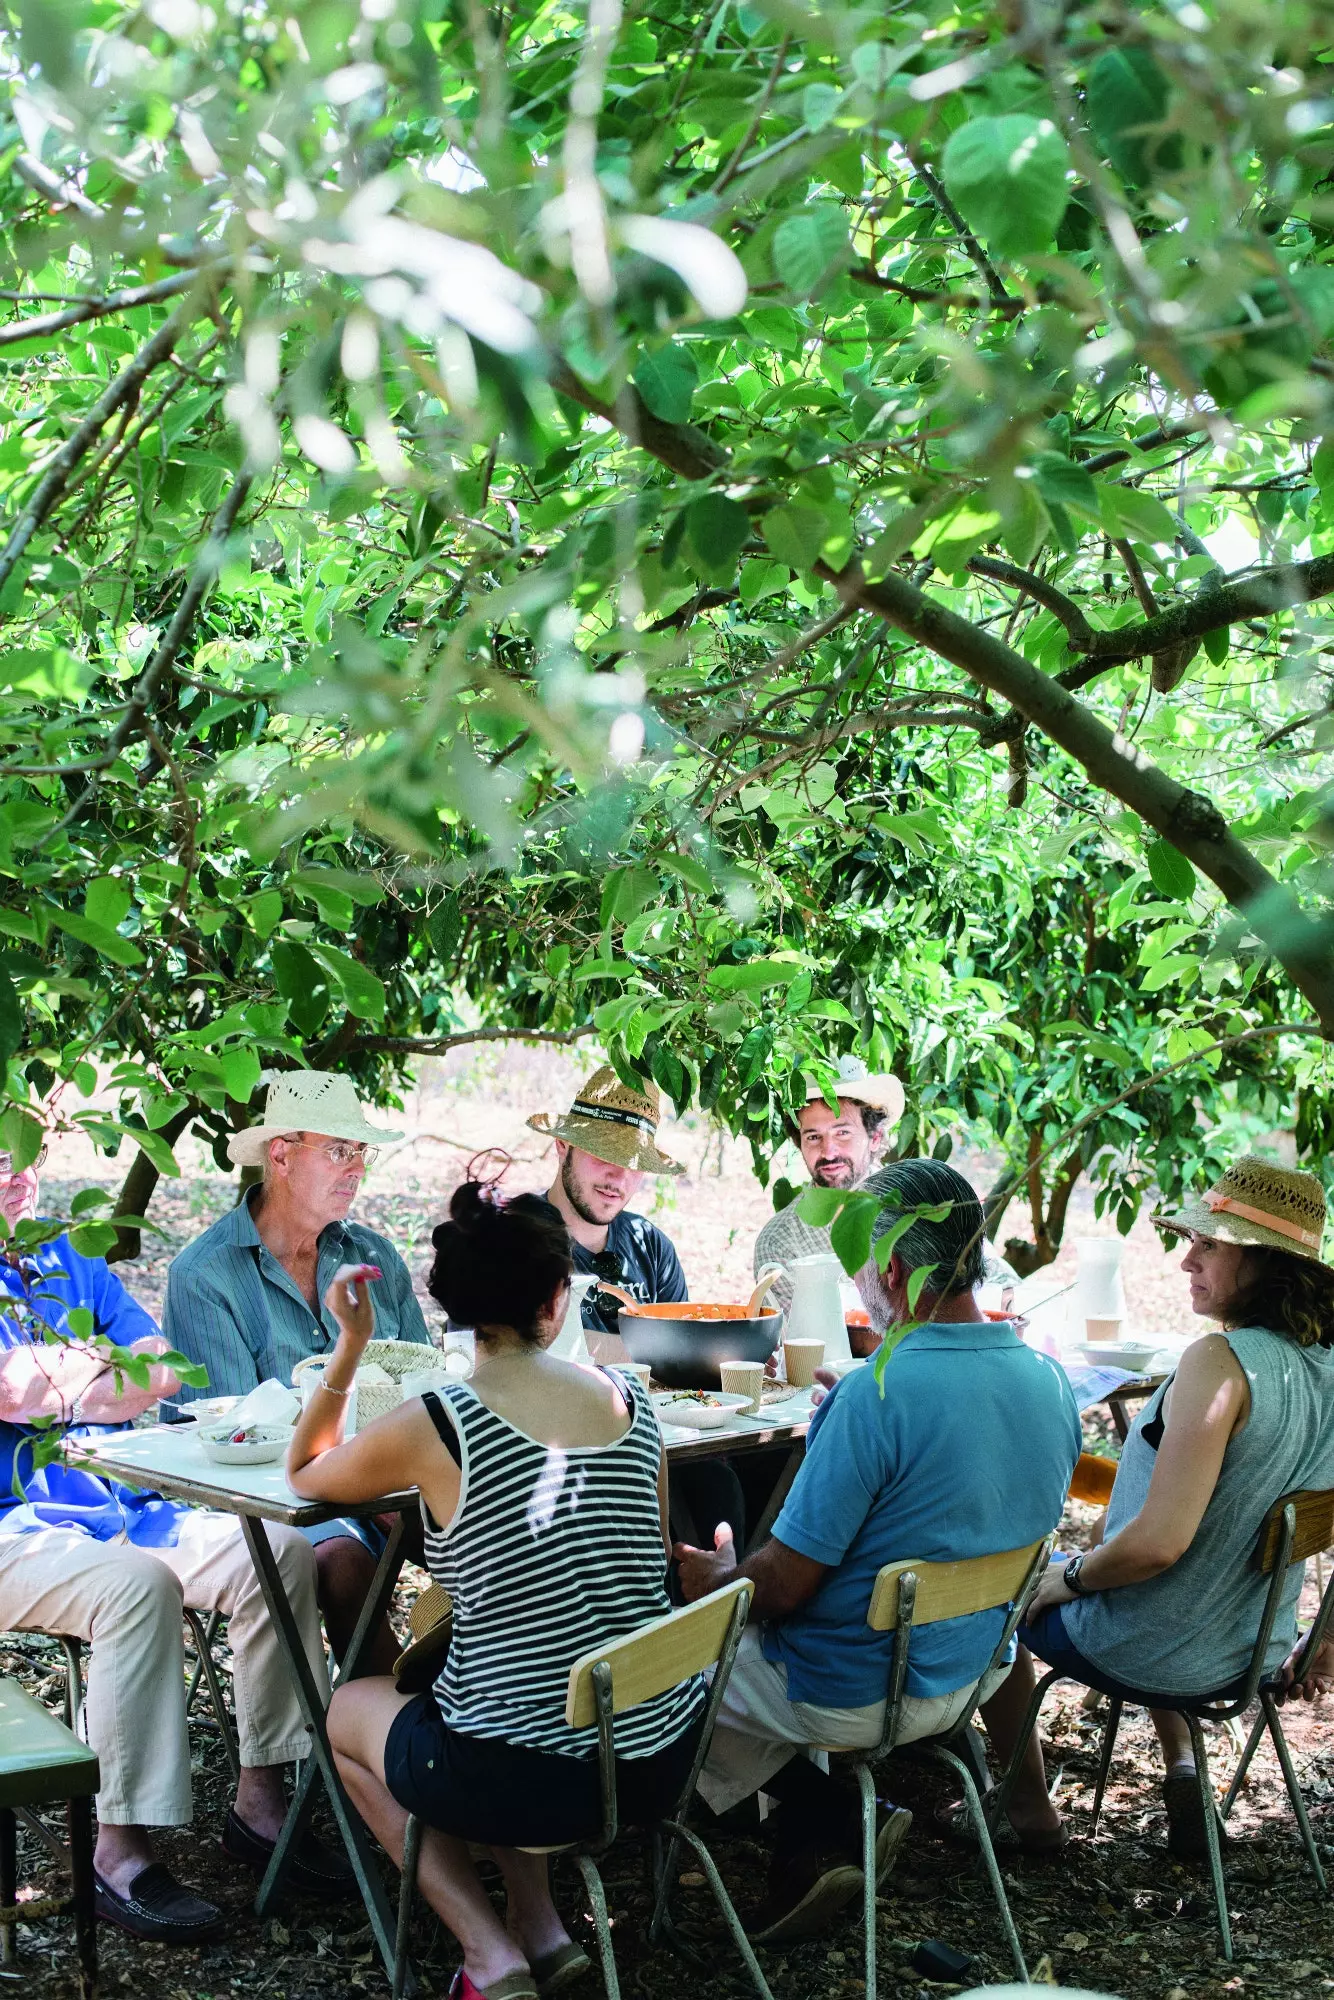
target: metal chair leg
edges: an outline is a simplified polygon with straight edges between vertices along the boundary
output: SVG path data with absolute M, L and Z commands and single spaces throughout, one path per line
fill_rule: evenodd
M 581 1851 L 576 1857 L 592 1907 L 607 2000 L 620 2000 L 620 1990 L 604 1890 L 599 1872 L 591 1857 Z
M 67 1727 L 82 1740 L 83 1734 L 82 1648 L 80 1639 L 67 1635 L 57 1635 L 65 1656 L 67 1668 L 65 1703 L 65 1718 Z
M 1204 1733 L 1198 1717 L 1188 1713 L 1185 1718 L 1190 1732 L 1204 1825 L 1209 1863 L 1224 1959 L 1230 1963 L 1234 1958 L 1225 1883 L 1222 1866 L 1219 1830 L 1221 1824 L 1210 1777 Z
M 876 1975 L 877 1940 L 876 1861 L 876 1794 L 873 1774 L 866 1762 L 858 1761 L 855 1767 L 861 1798 L 863 1847 L 865 1992 L 868 2000 L 875 2000 L 877 1990 Z
M 985 1810 L 971 1772 L 961 1759 L 941 1746 L 932 1745 L 923 1747 L 929 1755 L 957 1772 L 963 1783 L 966 1804 L 976 1832 L 981 1853 L 1020 1981 L 1025 1984 L 1031 1983 L 996 1857 Z
M 0 1903 L 11 1909 L 15 1906 L 17 1891 L 17 1827 L 13 1810 L 0 1808 Z M 17 1962 L 16 1925 L 7 1921 L 0 1929 L 0 1965 L 11 1967 Z
M 1250 1733 L 1220 1808 L 1221 1815 L 1224 1821 L 1228 1819 L 1243 1786 L 1256 1750 L 1263 1738 L 1266 1728 L 1266 1719 L 1263 1706 Z
M 1103 1731 L 1100 1763 L 1093 1800 L 1090 1833 L 1096 1836 L 1109 1770 L 1123 1712 L 1123 1701 L 1118 1697 L 1111 1697 L 1108 1716 Z
M 1261 1690 L 1262 1715 L 1268 1724 L 1307 1857 L 1322 1894 L 1329 1895 L 1329 1889 L 1310 1824 L 1305 1803 L 1282 1726 L 1278 1706 L 1270 1692 Z
M 402 2000 L 405 1992 L 412 1907 L 417 1877 L 424 1824 L 414 1815 L 409 1815 L 405 1831 L 391 1988 L 392 2000 Z
M 96 2000 L 98 1988 L 97 1942 L 94 1879 L 93 1801 L 84 1795 L 68 1801 L 68 1816 L 74 1918 L 79 1969 L 79 2000 Z
M 761 1967 L 711 1855 L 701 1838 L 685 1825 L 669 1822 L 670 1829 L 688 1844 L 697 1857 L 721 1914 L 744 1961 L 753 1984 L 762 2000 L 774 2000 Z M 619 1995 L 608 1984 L 608 2000 L 619 2000 Z M 581 1855 L 581 1867 L 585 1860 Z
M 196 1674 L 187 1693 L 187 1717 L 198 1678 L 202 1674 L 233 1778 L 237 1779 L 240 1769 L 239 1749 L 226 1705 L 224 1693 L 213 1655 L 211 1643 L 219 1621 L 218 1613 L 211 1613 L 206 1624 L 197 1611 L 185 1606 L 184 1616 L 191 1632 L 196 1654 Z

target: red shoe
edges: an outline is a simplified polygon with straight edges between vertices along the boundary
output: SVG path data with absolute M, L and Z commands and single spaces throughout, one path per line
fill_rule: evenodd
M 448 1991 L 448 2000 L 538 2000 L 538 1990 L 533 1974 L 527 1970 L 504 1975 L 485 1989 L 478 1987 L 471 1979 L 464 1969 L 460 1967 Z

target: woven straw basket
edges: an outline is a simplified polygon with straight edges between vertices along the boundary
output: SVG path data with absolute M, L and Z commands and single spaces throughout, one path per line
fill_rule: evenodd
M 403 1395 L 400 1385 L 403 1377 L 428 1368 L 439 1361 L 438 1351 L 432 1346 L 389 1339 L 372 1339 L 365 1347 L 359 1365 L 377 1363 L 395 1379 L 391 1384 L 363 1384 L 358 1386 L 357 1405 L 357 1424 L 359 1429 L 402 1403 Z M 321 1355 L 305 1358 L 294 1366 L 292 1377 L 293 1386 L 299 1389 L 301 1373 L 316 1364 L 322 1365 L 329 1357 Z

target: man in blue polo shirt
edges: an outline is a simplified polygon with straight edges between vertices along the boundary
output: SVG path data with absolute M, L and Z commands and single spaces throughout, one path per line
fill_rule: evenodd
M 893 1639 L 866 1624 L 872 1586 L 881 1566 L 897 1559 L 961 1561 L 1035 1542 L 1056 1527 L 1081 1445 L 1077 1407 L 1063 1370 L 1023 1344 L 1011 1324 L 988 1322 L 974 1295 L 982 1276 L 983 1214 L 974 1190 L 945 1163 L 914 1158 L 879 1170 L 864 1186 L 890 1202 L 876 1222 L 877 1238 L 911 1210 L 949 1208 L 942 1221 L 921 1214 L 898 1240 L 883 1276 L 870 1260 L 857 1281 L 875 1330 L 920 1319 L 894 1350 L 881 1390 L 870 1367 L 844 1378 L 821 1404 L 809 1429 L 806 1458 L 767 1544 L 739 1566 L 725 1530 L 711 1553 L 678 1547 L 683 1589 L 691 1601 L 739 1573 L 755 1581 L 752 1616 L 729 1684 L 700 1790 L 719 1813 L 761 1788 L 778 1802 L 768 1894 L 752 1930 L 757 1940 L 778 1944 L 809 1936 L 862 1888 L 859 1803 L 811 1760 L 806 1745 L 866 1747 L 880 1740 Z M 945 1731 L 964 1713 L 998 1643 L 1005 1613 L 999 1610 L 925 1626 L 911 1637 L 903 1742 Z M 888 1872 L 911 1817 L 891 1810 L 877 1840 L 877 1878 Z M 932 1271 L 912 1313 L 908 1279 L 925 1265 Z

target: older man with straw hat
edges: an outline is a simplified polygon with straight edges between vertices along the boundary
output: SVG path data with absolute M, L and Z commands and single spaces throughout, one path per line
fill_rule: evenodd
M 229 1140 L 228 1153 L 237 1166 L 262 1168 L 262 1181 L 172 1261 L 168 1279 L 163 1328 L 170 1343 L 209 1371 L 209 1394 L 244 1394 L 271 1377 L 289 1384 L 297 1361 L 332 1350 L 339 1330 L 324 1302 L 336 1270 L 347 1263 L 375 1266 L 379 1274 L 373 1290 L 377 1338 L 429 1343 L 429 1334 L 405 1264 L 384 1235 L 347 1217 L 381 1142 L 402 1136 L 369 1123 L 349 1077 L 320 1071 L 291 1071 L 271 1077 L 261 1117 Z M 374 1523 L 337 1520 L 306 1531 L 316 1546 L 321 1604 L 336 1656 L 348 1645 L 382 1544 Z M 372 1646 L 372 1671 L 388 1672 L 397 1648 L 387 1625 Z
M 567 1113 L 536 1113 L 526 1121 L 531 1129 L 555 1139 L 558 1168 L 547 1196 L 571 1232 L 575 1270 L 608 1280 L 644 1303 L 683 1301 L 689 1294 L 677 1251 L 663 1231 L 627 1206 L 648 1175 L 679 1175 L 685 1169 L 657 1148 L 656 1136 L 661 1117 L 660 1093 L 650 1081 L 635 1089 L 626 1085 L 611 1066 L 602 1066 L 580 1087 Z M 609 1294 L 593 1292 L 585 1302 L 582 1315 L 588 1332 L 616 1332 L 616 1303 Z

